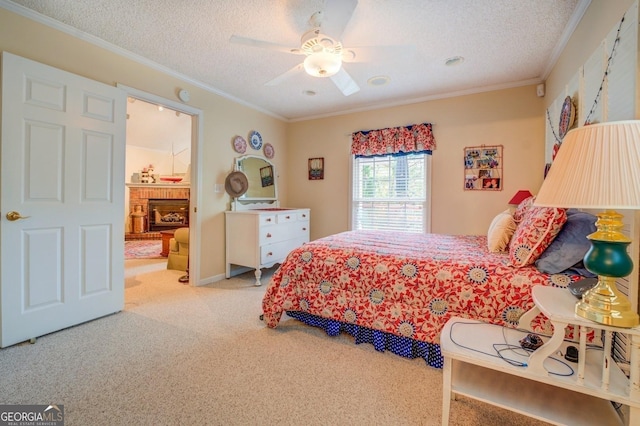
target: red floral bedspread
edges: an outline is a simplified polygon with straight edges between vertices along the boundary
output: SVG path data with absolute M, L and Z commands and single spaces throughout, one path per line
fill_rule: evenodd
M 485 236 L 466 236 L 403 233 L 379 231 L 350 231 L 323 238 L 306 244 L 292 251 L 271 279 L 263 300 L 264 320 L 269 327 L 276 327 L 284 311 L 299 311 L 431 343 L 439 344 L 439 333 L 449 318 L 453 316 L 476 319 L 502 325 L 515 325 L 521 314 L 532 307 L 531 287 L 535 285 L 550 285 L 565 287 L 579 276 L 542 274 L 533 266 L 518 268 L 510 266 L 507 253 L 489 253 Z

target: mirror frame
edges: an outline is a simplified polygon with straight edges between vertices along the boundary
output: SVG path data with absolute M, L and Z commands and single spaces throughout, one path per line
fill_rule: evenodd
M 249 181 L 249 188 L 245 194 L 236 199 L 239 201 L 278 201 L 277 177 L 275 165 L 265 157 L 254 155 L 242 155 L 244 156 L 237 157 L 235 161 L 235 169 L 241 171 L 246 174 Z M 274 191 L 274 197 L 251 197 L 247 196 L 251 190 L 251 183 L 253 179 L 252 176 L 243 169 L 242 164 L 243 160 L 253 159 L 264 161 L 272 170 L 272 174 L 271 178 L 273 183 Z M 258 177 L 260 174 L 260 170 L 256 171 Z

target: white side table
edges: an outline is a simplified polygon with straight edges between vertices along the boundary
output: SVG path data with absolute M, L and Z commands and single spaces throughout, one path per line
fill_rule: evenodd
M 460 318 L 453 318 L 448 321 L 441 334 L 441 350 L 445 360 L 443 375 L 443 407 L 442 424 L 447 426 L 449 419 L 450 401 L 457 393 L 554 424 L 565 425 L 640 425 L 640 327 L 629 329 L 606 326 L 575 316 L 574 309 L 577 300 L 567 290 L 537 285 L 532 292 L 536 306 L 521 317 L 519 327 L 529 330 L 531 321 L 541 312 L 548 317 L 554 328 L 553 336 L 543 339 L 546 343 L 530 355 L 522 350 L 501 352 L 503 359 L 498 355 L 493 344 L 510 344 L 519 347 L 519 341 L 527 332 Z M 632 343 L 631 354 L 630 379 L 626 376 L 610 356 L 613 331 L 627 333 Z M 565 329 L 570 323 L 580 329 L 578 364 L 569 362 L 562 358 L 568 344 L 564 341 Z M 605 330 L 604 350 L 588 349 L 586 343 L 588 329 Z M 617 412 L 610 401 L 623 405 L 623 415 Z

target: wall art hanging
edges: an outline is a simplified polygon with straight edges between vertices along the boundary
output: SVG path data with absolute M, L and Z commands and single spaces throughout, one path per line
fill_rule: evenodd
M 308 163 L 308 172 L 309 180 L 320 180 L 324 179 L 324 158 L 309 158 Z
M 503 145 L 481 145 L 483 146 L 464 147 L 464 190 L 490 190 L 497 191 L 502 190 L 503 186 Z

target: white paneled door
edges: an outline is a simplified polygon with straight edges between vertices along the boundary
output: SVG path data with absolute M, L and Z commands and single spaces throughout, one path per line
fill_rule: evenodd
M 122 215 L 124 207 L 124 185 L 126 94 L 122 90 L 11 54 L 2 52 L 2 109 L 0 207 L 0 347 L 4 347 L 122 310 L 124 305 L 124 221 Z

